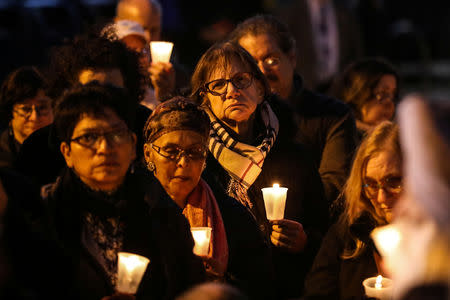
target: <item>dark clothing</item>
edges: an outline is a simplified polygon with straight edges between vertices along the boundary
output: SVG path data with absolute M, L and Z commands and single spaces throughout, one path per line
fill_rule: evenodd
M 65 166 L 65 161 L 63 156 L 60 151 L 60 141 L 56 134 L 54 127 L 51 124 L 32 133 L 24 142 L 18 154 L 15 167 L 19 171 L 33 180 L 36 184 L 40 186 L 54 182 L 61 171 Z M 143 136 L 142 132 L 146 121 L 151 112 L 151 110 L 142 105 L 139 105 L 136 114 L 136 119 L 133 131 L 137 135 L 136 151 L 138 160 L 143 157 Z
M 4 167 L 13 168 L 20 148 L 20 144 L 15 140 L 12 130 L 8 127 L 0 133 L 0 167 Z
M 375 248 L 372 243 L 368 243 L 366 248 L 360 256 L 350 259 L 342 259 L 342 255 L 347 244 L 351 242 L 350 236 L 344 232 L 338 222 L 330 227 L 330 229 L 324 238 L 311 270 L 308 274 L 305 281 L 305 292 L 302 300 L 325 299 L 332 299 L 349 300 L 364 299 L 365 295 L 362 283 L 366 278 L 379 275 L 373 253 Z M 369 240 L 367 230 L 364 230 L 366 235 L 366 240 Z
M 417 286 L 408 291 L 400 300 L 446 300 L 450 299 L 450 293 L 448 283 L 429 283 Z
M 264 161 L 262 170 L 259 176 L 247 192 L 253 207 L 251 211 L 272 249 L 276 280 L 273 284 L 277 289 L 277 299 L 283 299 L 300 295 L 304 276 L 308 270 L 320 243 L 322 235 L 326 230 L 328 223 L 327 205 L 323 195 L 323 189 L 316 167 L 307 150 L 300 146 L 278 138 Z M 266 217 L 264 202 L 262 195 L 261 188 L 271 186 L 276 182 L 289 189 L 287 197 L 285 212 L 285 219 L 293 220 L 301 223 L 308 236 L 308 243 L 305 250 L 297 254 L 292 254 L 272 246 L 270 241 L 271 227 Z M 231 178 L 213 156 L 209 154 L 206 167 L 203 176 L 212 189 L 215 195 L 226 193 Z
M 302 78 L 298 75 L 294 75 L 294 92 L 287 102 L 288 106 L 287 110 L 284 105 L 275 103 L 271 105 L 280 120 L 280 132 L 283 130 L 283 120 L 288 120 L 293 118 L 295 121 L 293 125 L 284 125 L 286 127 L 296 126 L 295 137 L 296 142 L 305 145 L 312 154 L 315 162 L 319 169 L 320 176 L 322 180 L 326 198 L 330 207 L 338 197 L 347 178 L 349 173 L 356 145 L 357 135 L 355 121 L 350 109 L 346 104 L 334 98 L 312 92 L 302 87 Z M 332 215 L 337 215 L 341 212 L 337 212 Z
M 66 266 L 67 281 L 74 284 L 68 289 L 68 295 L 76 295 L 76 299 L 97 300 L 114 293 L 114 288 L 103 264 L 84 241 L 82 233 L 85 225 L 82 216 L 88 212 L 101 219 L 118 218 L 123 230 L 123 246 L 119 251 L 131 252 L 149 258 L 150 262 L 137 292 L 137 299 L 172 299 L 191 286 L 204 281 L 204 270 L 200 259 L 192 253 L 194 243 L 189 229 L 189 225 L 178 207 L 171 201 L 167 201 L 163 189 L 159 184 L 151 182 L 151 176 L 143 171 L 128 175 L 121 187 L 112 195 L 93 191 L 83 184 L 70 170 L 66 170 L 56 183 L 46 188 L 50 222 L 53 233 L 67 259 L 63 264 Z
M 225 275 L 227 283 L 234 285 L 244 292 L 251 299 L 274 299 L 274 287 L 273 283 L 274 277 L 270 246 L 259 229 L 254 219 L 247 209 L 239 203 L 222 192 L 222 196 L 215 194 L 225 227 L 229 251 L 229 257 L 227 273 Z

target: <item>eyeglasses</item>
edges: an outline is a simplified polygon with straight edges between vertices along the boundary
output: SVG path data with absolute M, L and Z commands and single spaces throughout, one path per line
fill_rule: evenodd
M 378 194 L 380 188 L 384 190 L 384 191 L 392 196 L 397 195 L 401 193 L 403 189 L 402 181 L 402 177 L 386 177 L 381 180 L 381 182 L 378 182 L 372 179 L 367 178 L 364 180 L 363 189 L 367 198 L 372 199 L 377 198 Z
M 280 59 L 276 57 L 271 56 L 266 58 L 262 61 L 263 66 L 266 68 L 272 68 L 279 65 L 280 61 Z
M 394 102 L 396 98 L 396 94 L 394 93 L 390 93 L 386 91 L 375 91 L 374 94 L 375 99 L 379 102 L 382 102 L 386 100 L 390 100 L 390 101 Z
M 32 115 L 33 111 L 34 110 L 38 116 L 45 116 L 49 115 L 52 109 L 50 104 L 48 104 L 50 103 L 46 104 L 34 105 L 36 104 L 30 105 L 19 105 L 15 107 L 13 111 L 15 112 L 22 117 L 26 119 L 27 119 Z
M 182 156 L 190 160 L 201 160 L 205 158 L 207 153 L 207 148 L 202 146 L 193 147 L 188 149 L 184 149 L 177 147 L 172 147 L 162 148 L 159 146 L 150 143 L 151 146 L 158 154 L 167 159 L 177 162 L 181 159 Z
M 75 138 L 71 139 L 70 142 L 74 142 L 82 146 L 89 148 L 97 148 L 100 144 L 103 138 L 110 144 L 115 146 L 122 145 L 130 141 L 130 137 L 131 137 L 129 129 L 121 129 L 104 133 L 98 133 L 93 132 L 87 133 Z
M 228 83 L 231 82 L 235 88 L 240 89 L 244 89 L 250 86 L 252 82 L 253 78 L 253 74 L 248 72 L 242 72 L 235 74 L 232 78 L 228 79 L 220 79 L 214 80 L 205 84 L 205 90 L 212 94 L 216 96 L 220 96 L 226 93 L 228 87 Z

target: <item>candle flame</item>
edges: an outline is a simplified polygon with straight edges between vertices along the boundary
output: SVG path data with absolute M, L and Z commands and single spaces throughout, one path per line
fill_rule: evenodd
M 374 240 L 379 243 L 376 244 L 382 249 L 378 249 L 385 255 L 390 254 L 397 248 L 399 243 L 401 239 L 401 235 L 400 233 L 395 227 L 391 226 L 385 226 L 380 228 L 374 232 Z
M 274 185 L 273 183 L 273 188 L 278 188 L 281 186 L 277 183 L 275 183 Z
M 130 256 L 128 257 L 122 257 L 122 259 L 123 263 L 128 271 L 131 272 L 138 267 L 146 264 L 144 260 L 139 257 L 135 256 Z
M 377 289 L 381 289 L 382 287 L 382 279 L 383 279 L 381 275 L 378 275 L 376 279 L 375 288 Z
M 194 239 L 197 243 L 202 244 L 206 242 L 208 240 L 207 233 L 204 229 L 204 231 L 198 230 L 194 230 L 196 231 L 192 231 L 192 234 Z

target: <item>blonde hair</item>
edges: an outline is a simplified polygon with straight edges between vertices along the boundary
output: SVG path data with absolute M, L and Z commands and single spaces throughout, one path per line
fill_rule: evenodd
M 368 213 L 379 225 L 385 224 L 386 220 L 382 217 L 378 216 L 372 203 L 363 193 L 363 179 L 368 161 L 376 155 L 387 150 L 397 154 L 401 162 L 402 156 L 399 139 L 399 130 L 397 125 L 389 121 L 384 121 L 375 127 L 365 138 L 360 145 L 355 155 L 350 174 L 348 179 L 343 189 L 342 195 L 345 200 L 344 208 L 344 212 L 340 217 L 339 222 L 342 227 L 351 237 L 351 243 L 346 244 L 342 258 L 346 259 L 354 258 L 360 255 L 367 245 L 359 238 L 350 234 L 349 229 L 352 224 L 364 213 Z

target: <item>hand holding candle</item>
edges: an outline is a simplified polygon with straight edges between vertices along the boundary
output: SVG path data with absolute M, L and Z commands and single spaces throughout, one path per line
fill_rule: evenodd
M 193 250 L 194 254 L 198 255 L 199 256 L 207 256 L 209 251 L 209 247 L 211 236 L 211 228 L 209 227 L 191 227 L 192 236 L 193 236 L 195 243 L 194 249 Z
M 166 62 L 166 63 L 170 61 L 170 59 L 173 47 L 173 43 L 169 42 L 156 41 L 152 41 L 151 43 L 150 41 L 151 54 L 152 62 Z
M 273 187 L 268 187 L 261 189 L 262 191 L 265 205 L 267 220 L 279 220 L 284 219 L 284 213 L 287 194 L 288 188 L 280 187 L 279 184 L 274 184 Z
M 150 260 L 142 256 L 130 253 L 124 252 L 119 252 L 118 257 L 118 279 L 117 283 L 116 290 L 121 293 L 131 294 L 135 294 L 138 288 L 145 271 Z
M 381 276 L 381 275 L 376 276 L 378 277 L 371 277 L 364 280 L 363 283 L 364 288 L 366 296 L 376 298 L 382 300 L 388 300 L 392 299 L 392 280 Z

